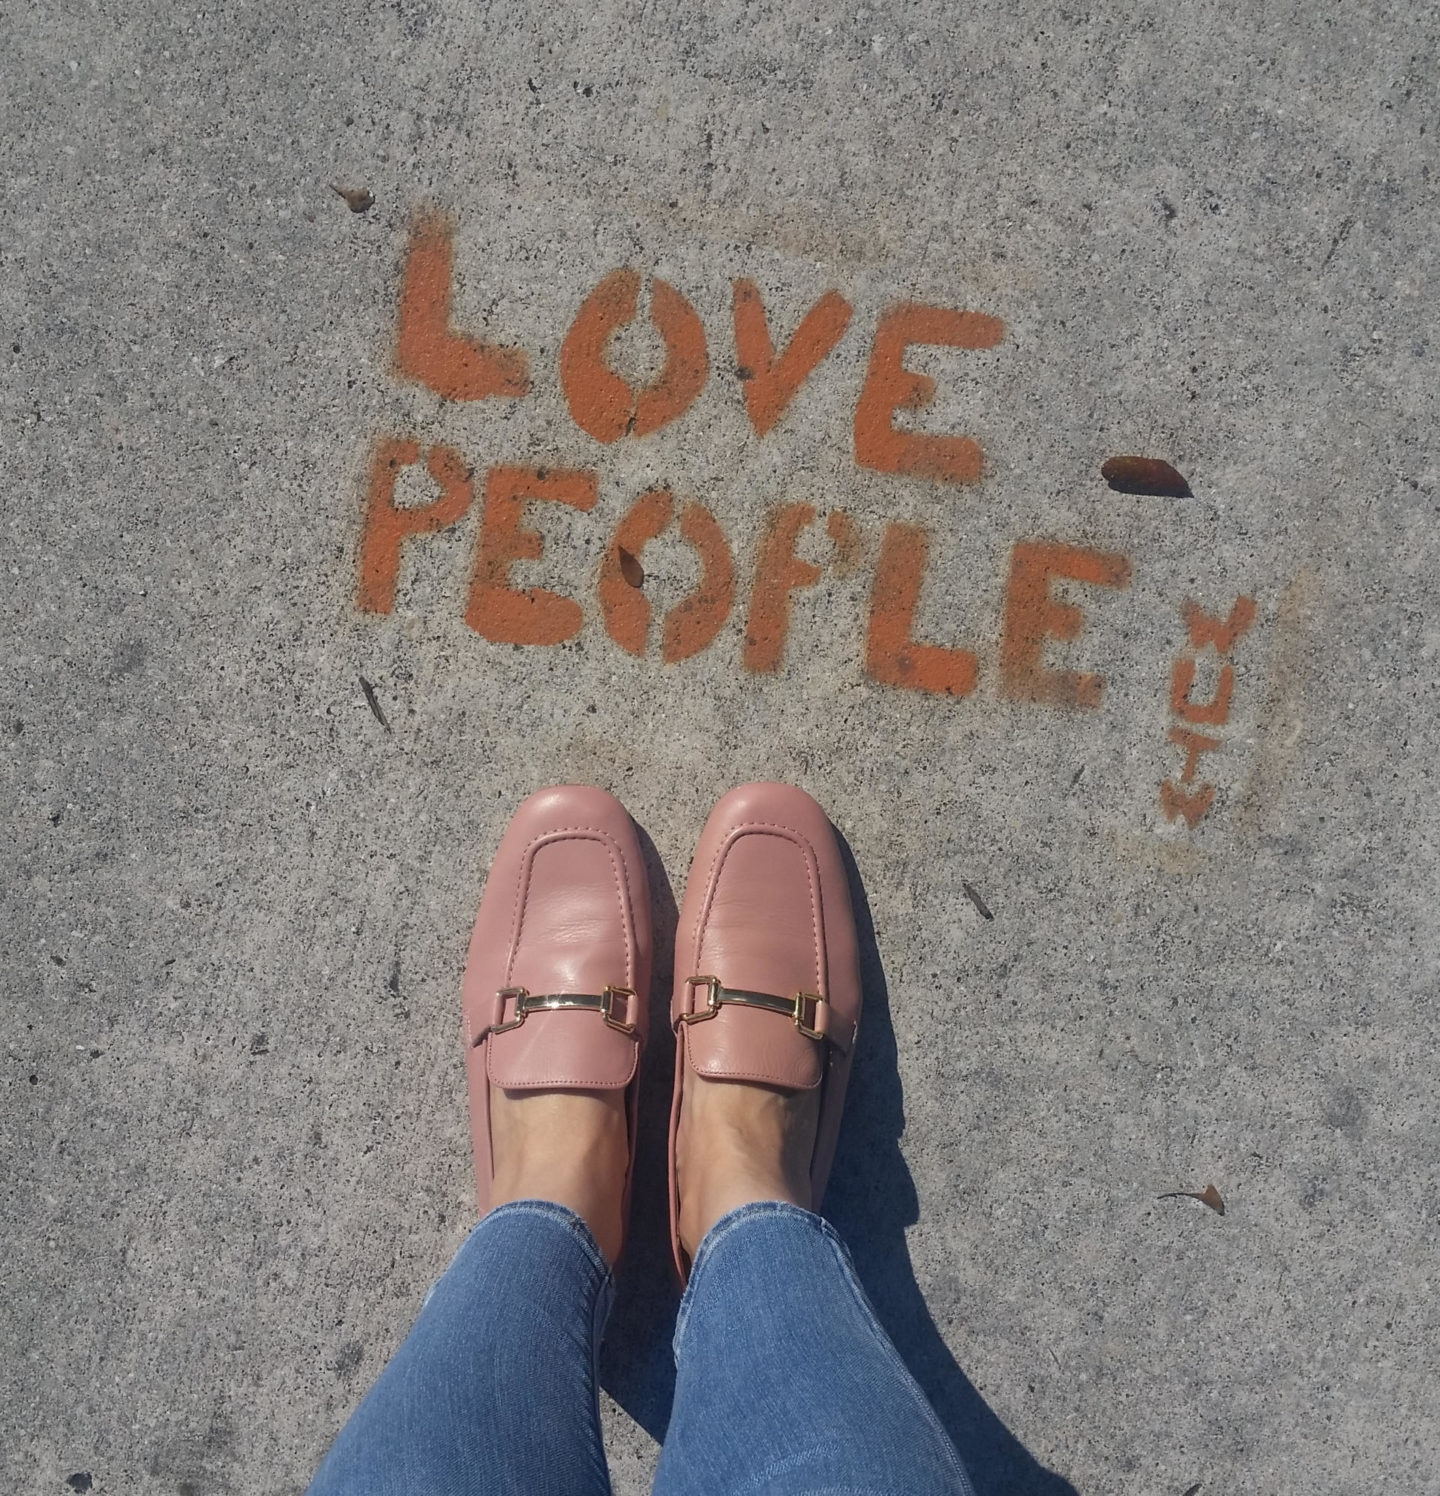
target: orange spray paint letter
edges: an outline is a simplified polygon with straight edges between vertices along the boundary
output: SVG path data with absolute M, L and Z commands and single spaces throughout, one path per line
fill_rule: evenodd
M 427 505 L 397 508 L 393 498 L 400 468 L 416 464 L 420 458 L 419 443 L 408 439 L 385 439 L 377 444 L 372 464 L 365 524 L 359 555 L 359 583 L 356 602 L 362 610 L 386 614 L 393 611 L 403 541 L 413 535 L 431 534 L 461 519 L 473 502 L 470 476 L 463 458 L 452 448 L 433 445 L 425 456 L 428 472 L 441 489 L 441 497 Z
M 1215 787 L 1211 784 L 1203 784 L 1194 791 L 1186 791 L 1167 780 L 1161 783 L 1159 790 L 1161 808 L 1167 819 L 1172 822 L 1183 816 L 1189 829 L 1193 830 L 1214 803 Z
M 602 279 L 578 310 L 561 348 L 559 370 L 563 390 L 575 424 L 597 440 L 608 444 L 627 434 L 644 437 L 680 417 L 698 397 L 709 372 L 704 328 L 692 304 L 664 280 L 651 281 L 651 316 L 666 345 L 666 363 L 655 383 L 637 392 L 606 363 L 605 350 L 612 333 L 636 318 L 641 277 L 632 269 L 618 269 Z
M 748 414 L 756 433 L 762 436 L 774 427 L 806 378 L 840 341 L 852 315 L 852 308 L 835 290 L 827 290 L 802 321 L 777 361 L 760 292 L 753 280 L 738 279 L 733 282 L 733 311 L 736 351 Z
M 996 346 L 1004 336 L 1004 324 L 999 319 L 980 313 L 905 303 L 887 309 L 877 326 L 867 375 L 854 415 L 855 461 L 875 470 L 956 483 L 975 482 L 980 476 L 984 457 L 978 443 L 967 437 L 898 432 L 891 421 L 896 410 L 918 410 L 934 400 L 934 380 L 904 368 L 905 349 L 917 343 L 978 350 Z
M 1228 721 L 1235 680 L 1233 667 L 1227 664 L 1220 669 L 1214 698 L 1208 702 L 1193 702 L 1191 697 L 1195 676 L 1195 661 L 1193 657 L 1183 656 L 1176 659 L 1172 673 L 1171 712 L 1185 722 L 1202 725 L 1223 725 Z
M 638 561 L 647 542 L 659 536 L 669 524 L 673 515 L 673 497 L 667 489 L 658 489 L 641 495 L 624 515 L 602 562 L 597 589 L 605 626 L 612 639 L 631 655 L 644 656 L 652 607 L 640 586 L 627 577 L 623 559 L 626 554 Z
M 712 641 L 730 613 L 734 595 L 734 565 L 728 545 L 710 510 L 693 502 L 682 511 L 679 528 L 684 539 L 698 552 L 702 576 L 694 591 L 668 612 L 662 627 L 661 662 L 675 663 L 701 651 Z M 597 589 L 606 629 L 617 644 L 634 656 L 645 655 L 652 608 L 641 587 L 626 577 L 622 551 L 638 560 L 646 544 L 668 528 L 674 513 L 674 501 L 670 491 L 662 489 L 641 495 L 623 517 L 603 562 Z
M 1249 630 L 1256 616 L 1256 604 L 1253 598 L 1241 595 L 1237 598 L 1228 618 L 1223 620 L 1206 612 L 1188 597 L 1182 607 L 1182 614 L 1186 623 L 1192 648 L 1199 650 L 1210 644 L 1222 655 L 1229 653 L 1238 639 Z
M 913 627 L 928 558 L 929 536 L 922 527 L 892 522 L 885 532 L 872 590 L 865 663 L 869 675 L 886 684 L 961 697 L 974 691 L 977 677 L 977 659 L 973 652 L 914 642 Z
M 471 401 L 492 397 L 521 397 L 529 391 L 528 358 L 522 349 L 488 344 L 453 331 L 449 326 L 452 286 L 453 234 L 449 224 L 436 215 L 418 217 L 412 228 L 402 282 L 396 364 L 399 375 L 423 384 L 447 399 Z
M 1068 707 L 1094 708 L 1100 704 L 1104 682 L 1100 675 L 1048 669 L 1042 663 L 1046 639 L 1073 640 L 1083 629 L 1083 614 L 1077 606 L 1055 600 L 1049 591 L 1052 577 L 1061 577 L 1096 586 L 1127 588 L 1132 568 L 1124 555 L 1046 542 L 1020 542 L 1013 548 L 1001 649 L 1001 692 L 1007 699 Z
M 1172 728 L 1169 732 L 1169 740 L 1186 751 L 1186 764 L 1180 775 L 1181 783 L 1193 783 L 1201 755 L 1219 751 L 1223 745 L 1220 739 L 1181 728 Z
M 540 559 L 544 550 L 542 536 L 521 524 L 526 503 L 533 501 L 559 502 L 585 512 L 593 508 L 599 495 L 596 475 L 591 471 L 501 466 L 488 471 L 476 561 L 465 617 L 467 624 L 486 639 L 500 643 L 544 645 L 561 643 L 578 634 L 584 622 L 581 608 L 573 599 L 539 588 L 516 590 L 510 586 L 509 570 L 514 561 Z
M 734 597 L 734 566 L 729 546 L 713 514 L 703 504 L 691 503 L 681 512 L 680 527 L 682 536 L 696 551 L 701 561 L 702 576 L 694 592 L 675 606 L 665 620 L 662 635 L 662 663 L 673 663 L 698 653 L 712 641 L 730 613 Z
M 798 558 L 794 552 L 800 533 L 814 521 L 816 512 L 811 504 L 797 503 L 777 508 L 771 515 L 759 547 L 742 660 L 745 669 L 757 673 L 770 673 L 779 669 L 789 625 L 790 593 L 797 588 L 810 588 L 820 579 L 821 568 Z

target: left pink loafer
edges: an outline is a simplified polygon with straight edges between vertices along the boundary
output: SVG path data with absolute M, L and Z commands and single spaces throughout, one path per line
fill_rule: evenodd
M 490 1088 L 627 1090 L 631 1162 L 626 1179 L 627 1214 L 635 1145 L 639 1060 L 646 1039 L 652 945 L 649 890 L 636 827 L 619 800 L 597 787 L 563 786 L 540 791 L 523 801 L 505 832 L 493 862 L 471 938 L 463 986 L 464 1025 L 478 1204 L 483 1215 L 489 1208 L 492 1178 Z

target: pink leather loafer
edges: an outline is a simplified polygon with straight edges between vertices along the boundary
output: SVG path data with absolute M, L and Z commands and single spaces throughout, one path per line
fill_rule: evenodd
M 488 1210 L 493 1176 L 489 1104 L 492 1085 L 511 1090 L 628 1088 L 632 1172 L 640 1053 L 646 1037 L 651 959 L 651 928 L 648 884 L 635 826 L 619 800 L 595 787 L 566 786 L 542 790 L 525 800 L 514 815 L 495 855 L 471 938 L 463 986 L 464 1023 L 478 1204 L 482 1215 Z
M 856 930 L 836 835 L 820 805 L 796 787 L 761 782 L 734 789 L 720 800 L 706 823 L 691 866 L 677 930 L 671 1021 L 678 1041 L 670 1134 L 671 1247 L 682 1284 L 690 1267 L 679 1240 L 679 1206 L 675 1151 L 683 1089 L 688 1074 L 796 1089 L 821 1088 L 819 1122 L 810 1173 L 812 1208 L 819 1208 L 833 1160 L 861 1006 Z

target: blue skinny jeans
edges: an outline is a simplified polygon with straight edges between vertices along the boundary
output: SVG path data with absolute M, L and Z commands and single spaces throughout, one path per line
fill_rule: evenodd
M 742 1207 L 719 1220 L 702 1243 L 678 1315 L 674 1343 L 677 1373 L 672 1415 L 653 1490 L 666 1496 L 972 1496 L 970 1483 L 949 1438 L 875 1318 L 840 1239 L 822 1218 L 786 1203 L 766 1202 Z M 559 1204 L 523 1200 L 497 1208 L 480 1222 L 432 1291 L 412 1331 L 337 1438 L 309 1488 L 308 1496 L 610 1496 L 598 1409 L 597 1350 L 614 1292 L 610 1270 L 583 1221 Z

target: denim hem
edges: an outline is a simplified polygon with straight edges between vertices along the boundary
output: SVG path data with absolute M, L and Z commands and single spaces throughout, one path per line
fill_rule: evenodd
M 717 1244 L 732 1232 L 757 1219 L 789 1219 L 802 1226 L 815 1231 L 844 1253 L 843 1242 L 832 1226 L 819 1215 L 788 1202 L 769 1200 L 753 1202 L 740 1206 L 720 1217 L 705 1235 L 693 1259 L 692 1268 L 677 1314 L 673 1340 L 677 1347 L 683 1335 L 691 1306 L 706 1263 Z
M 532 1215 L 549 1219 L 568 1228 L 578 1239 L 595 1269 L 604 1277 L 612 1277 L 611 1268 L 587 1224 L 576 1212 L 557 1202 L 537 1198 L 516 1200 L 494 1208 L 486 1214 L 472 1231 L 472 1235 L 490 1221 L 514 1215 Z
M 615 1298 L 614 1273 L 587 1225 L 577 1213 L 558 1203 L 537 1198 L 509 1202 L 490 1211 L 473 1227 L 452 1260 L 456 1260 L 468 1250 L 477 1237 L 492 1221 L 527 1216 L 554 1223 L 571 1235 L 586 1257 L 592 1276 L 592 1283 L 586 1286 L 594 1295 L 592 1337 L 597 1348 Z M 422 1304 L 422 1310 L 428 1304 L 438 1285 L 438 1280 L 427 1291 Z
M 614 1297 L 613 1275 L 589 1228 L 576 1213 L 552 1201 L 529 1198 L 499 1206 L 474 1226 L 431 1294 L 415 1326 L 337 1440 L 311 1485 L 316 1493 L 425 1492 L 458 1496 L 460 1492 L 572 1491 L 611 1496 L 604 1458 L 597 1365 L 600 1337 Z M 528 1469 L 537 1463 L 550 1473 L 532 1484 Z

